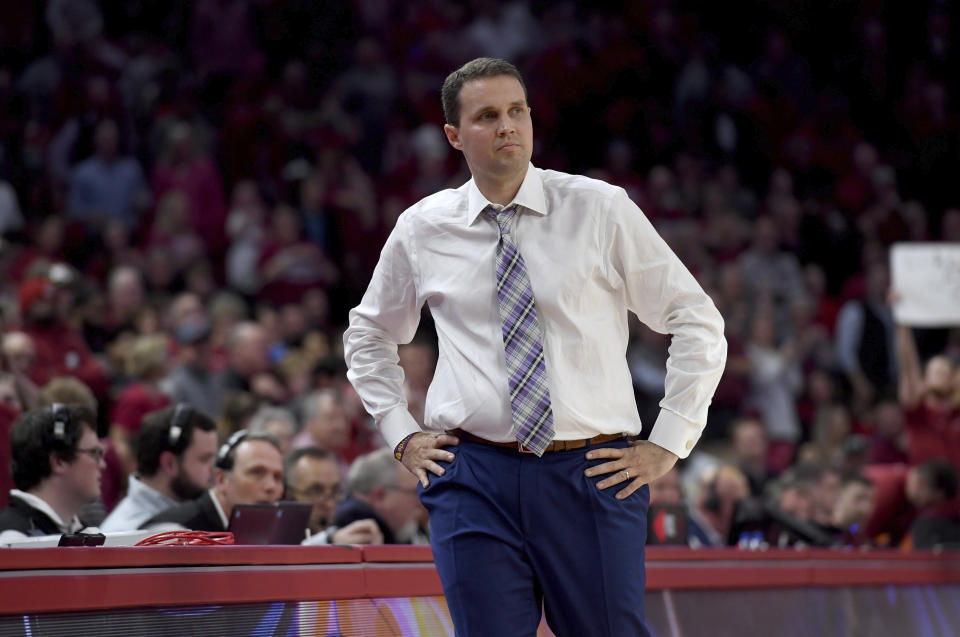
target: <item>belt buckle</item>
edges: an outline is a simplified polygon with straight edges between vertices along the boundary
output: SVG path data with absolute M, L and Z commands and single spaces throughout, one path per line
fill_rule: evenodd
M 523 444 L 522 442 L 518 441 L 517 444 L 518 448 L 518 452 L 522 454 L 534 454 L 536 453 L 532 450 L 526 449 Z

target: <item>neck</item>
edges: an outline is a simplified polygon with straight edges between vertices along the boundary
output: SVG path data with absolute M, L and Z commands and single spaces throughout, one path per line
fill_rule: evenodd
M 500 205 L 506 205 L 510 203 L 516 195 L 522 184 L 529 166 L 518 175 L 512 176 L 508 178 L 500 178 L 499 176 L 489 175 L 474 174 L 474 180 L 478 188 L 485 198 L 492 203 Z
M 220 488 L 214 488 L 214 494 L 227 519 L 229 520 L 232 513 L 232 503 L 227 500 Z
M 182 501 L 173 492 L 170 486 L 170 480 L 165 479 L 159 474 L 149 477 L 137 476 L 140 481 L 145 485 L 176 501 Z
M 80 508 L 80 504 L 72 501 L 70 497 L 62 493 L 62 489 L 53 484 L 48 480 L 37 487 L 26 492 L 43 499 L 57 514 L 60 518 L 61 522 L 69 526 L 72 520 Z

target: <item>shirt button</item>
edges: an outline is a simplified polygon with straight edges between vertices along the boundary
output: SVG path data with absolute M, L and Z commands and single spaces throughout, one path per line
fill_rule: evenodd
M 694 443 L 693 442 L 692 440 L 688 440 L 685 445 L 688 450 L 692 448 Z

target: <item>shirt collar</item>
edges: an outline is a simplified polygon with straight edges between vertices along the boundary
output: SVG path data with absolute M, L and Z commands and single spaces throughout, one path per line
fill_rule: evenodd
M 177 501 L 145 483 L 135 475 L 131 474 L 129 477 L 128 488 L 128 495 L 130 496 L 149 500 L 165 507 L 177 505 Z
M 214 489 L 212 487 L 208 492 L 208 496 L 212 501 L 222 523 L 224 529 L 229 529 L 229 520 L 220 504 Z
M 25 502 L 33 508 L 40 511 L 46 515 L 65 533 L 72 533 L 80 530 L 83 526 L 78 517 L 74 515 L 69 525 L 65 524 L 51 506 L 44 500 L 36 495 L 25 492 L 18 489 L 11 489 L 9 494 Z
M 543 215 L 548 214 L 542 179 L 538 170 L 530 163 L 524 179 L 516 195 L 507 207 L 511 205 L 517 205 L 536 214 Z M 491 204 L 480 191 L 472 177 L 467 185 L 467 224 L 472 225 L 483 211 Z

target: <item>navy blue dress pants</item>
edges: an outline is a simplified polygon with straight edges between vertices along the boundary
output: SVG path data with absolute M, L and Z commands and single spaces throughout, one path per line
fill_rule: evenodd
M 589 448 L 547 453 L 541 457 L 461 439 L 460 445 L 445 448 L 457 455 L 455 461 L 439 463 L 446 468 L 445 476 L 430 475 L 430 486 L 419 493 L 430 515 L 431 541 L 435 562 L 458 637 L 535 637 L 543 608 L 550 627 L 558 637 L 641 637 L 649 635 L 644 624 L 643 598 L 645 585 L 644 551 L 649 493 L 647 485 L 620 501 L 614 497 L 623 485 L 600 491 L 594 485 L 605 476 L 586 477 L 583 470 L 606 460 L 589 461 L 584 457 Z M 598 446 L 625 447 L 628 443 L 620 440 Z

